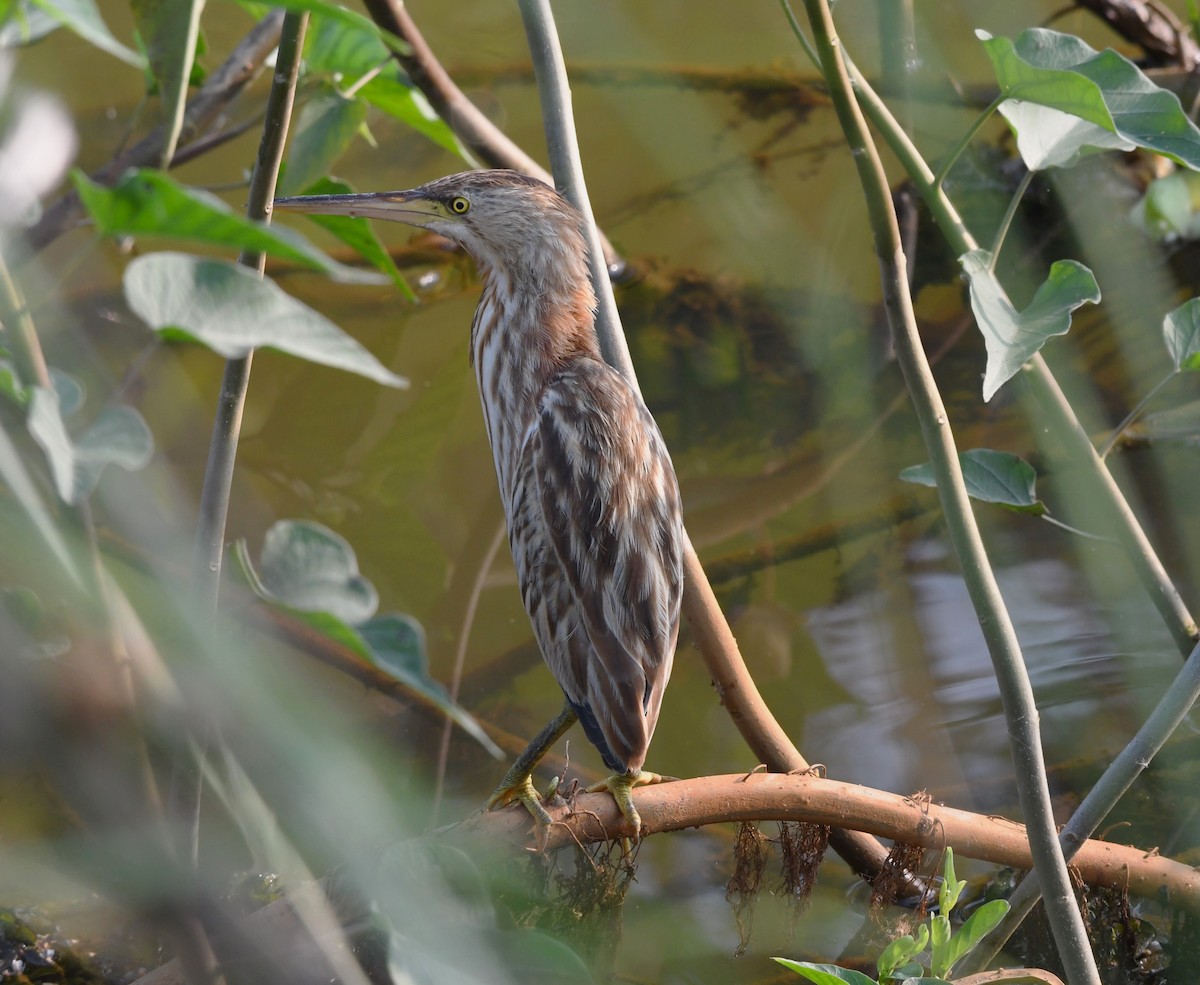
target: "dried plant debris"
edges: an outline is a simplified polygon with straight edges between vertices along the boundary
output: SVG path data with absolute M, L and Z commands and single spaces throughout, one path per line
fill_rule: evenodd
M 636 872 L 636 853 L 626 853 L 618 841 L 578 846 L 571 852 L 562 851 L 551 855 L 533 854 L 512 860 L 493 882 L 493 897 L 499 916 L 512 927 L 542 930 L 570 947 L 592 968 L 610 968 L 622 935 L 622 906 Z
M 920 846 L 897 842 L 892 847 L 884 861 L 879 873 L 872 882 L 870 905 L 871 914 L 879 916 L 885 908 L 902 901 L 901 894 L 910 884 L 914 874 L 919 872 L 923 863 L 924 849 Z
M 762 881 L 767 859 L 767 842 L 754 822 L 746 821 L 738 825 L 734 851 L 734 871 L 726 885 L 726 898 L 732 907 L 739 933 L 739 946 L 736 952 L 737 956 L 744 954 L 752 933 L 753 912 Z
M 793 919 L 797 919 L 807 911 L 816 881 L 817 871 L 827 849 L 831 830 L 829 826 L 795 822 L 781 822 L 778 843 L 781 859 L 781 878 L 779 893 L 787 898 L 793 905 Z

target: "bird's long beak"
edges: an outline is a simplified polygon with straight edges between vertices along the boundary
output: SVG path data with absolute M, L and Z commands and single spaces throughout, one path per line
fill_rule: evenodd
M 425 226 L 432 220 L 446 218 L 438 203 L 413 192 L 405 191 L 289 197 L 274 199 L 273 208 L 316 214 L 374 218 L 401 222 L 418 226 Z

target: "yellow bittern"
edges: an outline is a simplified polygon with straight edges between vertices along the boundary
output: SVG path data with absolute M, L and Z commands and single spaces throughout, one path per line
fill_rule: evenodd
M 517 759 L 488 803 L 491 808 L 519 799 L 542 825 L 551 821 L 530 779 L 533 767 L 577 718 L 613 775 L 592 790 L 608 789 L 637 834 L 642 824 L 631 795 L 633 787 L 662 779 L 642 770 L 670 671 L 677 639 L 682 585 L 682 520 L 677 479 L 661 433 L 638 393 L 601 358 L 594 322 L 595 301 L 580 214 L 550 186 L 517 172 L 493 169 L 448 176 L 407 191 L 278 199 L 275 206 L 304 212 L 372 217 L 424 227 L 460 245 L 476 261 L 484 287 L 472 324 L 470 347 L 523 600 L 544 658 L 567 697 L 564 709 Z

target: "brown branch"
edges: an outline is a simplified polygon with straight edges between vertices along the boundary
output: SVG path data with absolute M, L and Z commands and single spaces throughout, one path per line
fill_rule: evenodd
M 1200 61 L 1200 47 L 1190 35 L 1188 29 L 1166 5 L 1155 0 L 1076 0 L 1077 5 L 1090 11 L 1110 25 L 1121 36 L 1142 47 L 1148 57 L 1158 64 L 1176 64 L 1186 69 L 1194 68 Z
M 638 788 L 635 796 L 644 835 L 737 821 L 797 821 L 853 829 L 938 851 L 949 845 L 960 855 L 1020 869 L 1030 869 L 1032 862 L 1025 826 L 1001 817 L 982 815 L 866 787 L 805 774 L 754 773 L 703 777 Z M 1152 898 L 1200 914 L 1200 871 L 1140 848 L 1089 839 L 1072 859 L 1072 867 L 1087 884 L 1125 889 L 1143 898 Z M 608 794 L 580 794 L 570 807 L 560 799 L 547 805 L 554 822 L 547 839 L 548 852 L 579 842 L 597 842 L 632 836 L 632 830 Z M 519 804 L 506 810 L 480 814 L 442 833 L 454 840 L 481 836 L 528 847 L 531 818 Z
M 284 11 L 277 8 L 259 21 L 221 66 L 212 74 L 196 96 L 187 105 L 177 147 L 182 148 L 207 130 L 259 71 L 264 60 L 278 46 Z M 83 206 L 73 189 L 65 194 L 45 212 L 40 221 L 29 231 L 28 240 L 33 251 L 43 249 L 83 215 Z M 158 127 L 134 146 L 119 155 L 91 176 L 92 181 L 110 186 L 128 167 L 155 166 L 158 162 L 166 132 L 165 127 Z M 184 151 L 179 149 L 176 154 L 176 161 Z
M 1032 864 L 1024 827 L 1001 817 L 983 816 L 865 787 L 808 775 L 757 774 L 701 777 L 639 788 L 635 795 L 645 835 L 727 822 L 788 820 L 835 826 L 857 826 L 870 833 L 938 851 L 950 844 L 958 854 L 1027 870 Z M 1092 840 L 1085 843 L 1071 864 L 1087 884 L 1116 887 L 1193 912 L 1200 912 L 1200 873 L 1190 867 L 1136 848 Z M 561 798 L 546 805 L 555 822 L 548 833 L 548 852 L 579 843 L 597 843 L 633 834 L 609 794 L 580 794 L 569 807 Z M 521 805 L 480 815 L 439 832 L 446 841 L 477 844 L 480 838 L 528 849 L 531 819 Z M 285 897 L 246 917 L 244 932 L 254 940 L 262 933 L 284 948 L 311 947 L 309 934 Z M 351 922 L 357 917 L 355 900 L 328 877 L 319 884 L 343 922 Z M 186 985 L 178 964 L 174 961 L 140 978 L 133 985 Z M 984 976 L 968 980 L 983 983 L 990 980 Z

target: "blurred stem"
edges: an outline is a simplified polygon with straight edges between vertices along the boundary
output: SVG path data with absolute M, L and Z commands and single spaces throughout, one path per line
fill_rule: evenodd
M 986 640 L 1000 688 L 1015 769 L 1014 773 L 1035 867 L 1049 888 L 1046 910 L 1070 985 L 1099 985 L 1099 977 L 1056 832 L 1042 753 L 1037 709 L 1016 636 L 985 551 L 969 502 L 947 416 L 924 354 L 909 294 L 906 263 L 890 190 L 881 161 L 853 95 L 827 0 L 805 0 L 805 7 L 830 94 L 862 184 L 883 281 L 884 300 L 898 361 L 909 388 L 932 464 L 950 538 Z
M 204 609 L 215 610 L 218 601 L 225 532 L 233 474 L 242 417 L 252 362 L 252 354 L 227 361 L 222 381 L 204 478 L 193 561 L 193 590 Z M 251 220 L 267 221 L 285 145 L 308 18 L 307 13 L 287 13 L 283 19 L 273 85 L 268 99 L 263 134 L 250 187 L 246 213 Z M 243 253 L 238 262 L 263 274 L 264 256 L 259 253 Z
M 1200 636 L 1195 621 L 1167 573 L 1126 498 L 1095 449 L 1040 352 L 1024 366 L 1024 374 L 1041 412 L 1038 423 L 1058 441 L 1073 466 L 1091 475 L 1098 502 L 1135 571 L 1183 655 L 1188 655 Z M 861 107 L 902 164 L 952 249 L 960 256 L 978 247 L 961 217 L 910 139 L 853 63 L 846 64 Z
M 1101 460 L 1105 460 L 1125 432 L 1141 414 L 1145 408 L 1159 392 L 1179 374 L 1179 370 L 1173 370 L 1157 383 L 1138 403 L 1126 416 L 1113 431 L 1105 443 L 1099 450 L 1097 454 Z
M 1033 179 L 1035 172 L 1028 169 L 1020 182 L 1011 199 L 997 231 L 991 250 L 991 254 L 988 265 L 988 272 L 994 274 L 998 257 L 1008 234 L 1020 203 L 1027 191 Z
M 1106 770 L 1076 810 L 1060 835 L 1065 857 L 1071 860 L 1170 737 L 1200 696 L 1200 645 L 1198 645 L 1142 727 Z M 991 962 L 1040 898 L 1041 891 L 1036 872 L 1029 872 L 1009 898 L 1010 909 L 1003 920 L 984 940 L 956 972 L 964 976 L 982 970 Z
M 616 305 L 587 194 L 571 110 L 569 85 L 549 0 L 520 0 L 519 4 L 529 42 L 541 100 L 550 157 L 555 174 L 567 198 L 580 209 L 587 223 L 592 277 L 598 300 L 597 330 L 605 359 L 640 393 Z M 799 772 L 810 767 L 768 708 L 746 666 L 689 538 L 685 531 L 683 612 L 716 686 L 720 700 L 754 754 L 774 772 Z M 887 853 L 876 839 L 861 832 L 836 829 L 830 837 L 834 848 L 856 872 L 869 876 L 879 873 Z
M 0 323 L 5 329 L 4 334 L 15 363 L 21 387 L 25 389 L 35 386 L 49 389 L 52 385 L 28 305 L 12 278 L 5 256 L 0 252 Z
M 999 94 L 979 115 L 965 134 L 952 149 L 933 179 L 933 185 L 940 190 L 948 174 L 978 132 L 988 121 L 1007 97 Z

